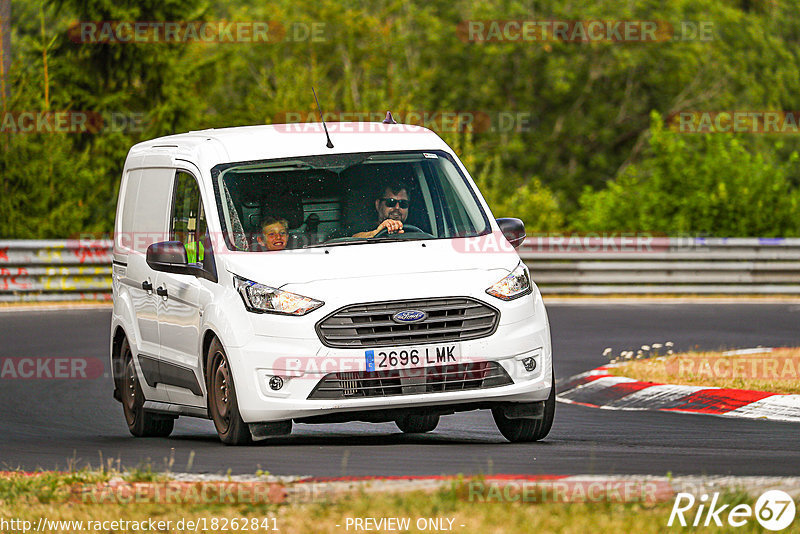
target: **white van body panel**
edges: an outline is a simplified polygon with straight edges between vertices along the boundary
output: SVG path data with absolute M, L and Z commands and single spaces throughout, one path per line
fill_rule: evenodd
M 428 129 L 404 125 L 369 124 L 333 123 L 328 125 L 335 148 L 327 149 L 321 124 L 258 126 L 192 132 L 139 143 L 131 149 L 123 171 L 114 240 L 114 256 L 112 338 L 119 329 L 126 334 L 134 356 L 144 355 L 189 371 L 197 383 L 194 387 L 158 384 L 151 388 L 138 362 L 139 381 L 150 405 L 175 414 L 204 415 L 207 408 L 204 343 L 209 333 L 218 338 L 228 354 L 242 420 L 252 424 L 344 412 L 482 402 L 533 402 L 547 400 L 552 386 L 552 353 L 548 319 L 538 287 L 530 294 L 505 303 L 485 291 L 520 265 L 520 258 L 510 246 L 500 252 L 472 252 L 465 239 L 438 239 L 293 250 L 274 255 L 214 249 L 218 281 L 154 271 L 145 263 L 146 244 L 169 240 L 168 220 L 175 173 L 181 169 L 192 174 L 198 182 L 210 232 L 222 233 L 210 169 L 221 163 L 254 161 L 301 156 L 411 150 L 440 150 L 451 154 L 489 219 L 493 234 L 483 239 L 497 239 L 500 229 L 470 175 L 451 148 Z M 327 370 L 307 365 L 310 358 L 321 364 L 344 359 L 364 363 L 364 349 L 328 347 L 322 342 L 316 331 L 317 322 L 341 307 L 360 303 L 428 299 L 436 297 L 469 297 L 500 311 L 496 332 L 487 337 L 459 342 L 462 358 L 500 362 L 514 383 L 492 389 L 337 400 L 311 400 L 307 398 Z M 234 275 L 325 302 L 322 307 L 301 317 L 248 312 L 234 286 Z M 275 392 L 266 383 L 274 375 L 282 376 L 286 386 Z M 143 281 L 168 291 L 168 298 L 142 289 Z M 528 373 L 520 361 L 533 357 L 538 365 Z
M 412 275 L 427 273 L 449 273 L 455 271 L 470 271 L 505 270 L 506 275 L 520 263 L 517 254 L 502 253 L 492 254 L 463 252 L 458 239 L 448 240 L 437 240 L 379 243 L 368 246 L 355 246 L 291 250 L 279 255 L 258 255 L 254 258 L 251 253 L 240 253 L 226 254 L 224 261 L 229 271 L 262 283 L 280 288 L 285 284 L 303 284 L 373 276 Z M 486 287 L 497 281 L 500 277 L 489 282 Z

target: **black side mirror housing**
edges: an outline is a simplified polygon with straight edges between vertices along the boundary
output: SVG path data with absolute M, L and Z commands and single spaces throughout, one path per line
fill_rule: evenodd
M 184 274 L 207 279 L 217 283 L 217 277 L 205 269 L 199 264 L 189 264 L 186 250 L 183 243 L 179 241 L 166 241 L 151 244 L 147 249 L 146 254 L 146 262 L 153 270 L 175 274 Z
M 515 218 L 498 218 L 496 220 L 504 236 L 515 249 L 518 249 L 524 241 L 526 237 L 526 233 L 524 224 L 522 220 Z

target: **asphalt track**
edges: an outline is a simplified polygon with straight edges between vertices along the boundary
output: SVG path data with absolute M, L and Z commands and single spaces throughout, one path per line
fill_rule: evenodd
M 545 441 L 531 444 L 508 444 L 498 433 L 488 412 L 483 411 L 444 416 L 435 433 L 406 437 L 392 424 L 353 423 L 325 425 L 296 425 L 292 436 L 237 449 L 220 444 L 209 421 L 181 417 L 169 439 L 134 439 L 127 433 L 120 405 L 111 398 L 111 379 L 103 377 L 92 380 L 44 380 L 0 379 L 0 469 L 61 469 L 114 462 L 128 468 L 149 465 L 154 469 L 180 472 L 250 474 L 260 469 L 278 475 L 350 476 L 527 473 L 555 474 L 800 475 L 800 424 L 728 419 L 702 415 L 611 411 L 559 404 L 552 432 Z M 563 378 L 601 365 L 603 348 L 634 349 L 646 343 L 673 341 L 677 350 L 695 347 L 706 349 L 800 345 L 800 304 L 694 304 L 665 302 L 617 304 L 589 303 L 549 305 L 557 378 Z M 107 360 L 110 311 L 104 310 L 0 312 L 0 357 L 47 356 L 89 356 Z

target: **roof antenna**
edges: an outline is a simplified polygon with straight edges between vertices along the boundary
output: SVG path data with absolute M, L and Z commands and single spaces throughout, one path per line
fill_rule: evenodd
M 387 111 L 387 112 L 386 116 L 382 122 L 384 124 L 397 124 L 397 123 L 394 119 L 390 111 Z
M 319 104 L 313 85 L 312 86 L 312 90 L 318 109 L 320 113 L 321 119 L 326 136 L 327 140 L 327 145 L 326 143 L 327 148 L 335 148 L 330 138 L 324 119 L 323 113 Z

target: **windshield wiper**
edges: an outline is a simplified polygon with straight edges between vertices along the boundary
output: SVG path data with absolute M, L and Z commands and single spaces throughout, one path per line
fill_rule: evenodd
M 303 248 L 318 248 L 333 247 L 345 245 L 358 244 L 362 244 L 370 242 L 365 238 L 353 238 L 353 240 L 337 241 L 338 242 L 320 243 L 307 246 Z
M 358 244 L 358 245 L 374 243 L 382 243 L 419 240 L 429 239 L 433 239 L 433 237 L 390 237 L 375 238 L 353 238 L 342 241 L 339 241 L 331 243 L 321 243 L 307 246 L 303 248 L 319 248 Z M 339 238 L 343 240 L 347 238 Z
M 385 236 L 387 237 L 373 238 L 368 238 L 370 242 L 374 243 L 379 242 L 383 243 L 388 242 L 411 241 L 416 240 L 432 239 L 434 237 L 403 237 Z

